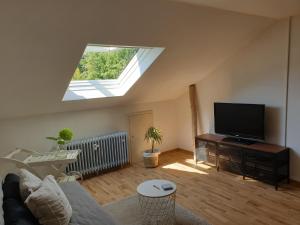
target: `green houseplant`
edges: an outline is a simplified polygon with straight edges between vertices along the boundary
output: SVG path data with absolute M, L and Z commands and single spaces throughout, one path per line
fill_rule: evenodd
M 155 146 L 155 144 L 160 144 L 162 143 L 162 139 L 163 137 L 160 130 L 154 127 L 149 127 L 146 133 L 145 134 L 145 140 L 150 143 L 151 143 L 151 149 L 145 151 L 144 154 L 144 163 L 145 167 L 151 168 L 152 167 L 157 167 L 158 165 L 159 154 L 160 154 L 159 150 L 154 148 Z
M 69 128 L 65 128 L 61 130 L 60 130 L 58 134 L 58 137 L 46 137 L 47 139 L 55 141 L 57 144 L 57 150 L 62 150 L 64 149 L 64 145 L 68 143 L 72 140 L 73 136 L 73 133 L 71 129 Z

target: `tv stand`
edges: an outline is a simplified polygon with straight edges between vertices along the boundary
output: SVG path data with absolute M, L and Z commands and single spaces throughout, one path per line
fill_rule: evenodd
M 195 157 L 197 163 L 197 152 L 204 151 L 206 152 L 207 161 L 215 165 L 218 171 L 221 168 L 242 175 L 244 179 L 248 177 L 255 179 L 274 185 L 276 190 L 277 190 L 279 183 L 284 180 L 289 181 L 289 149 L 285 147 L 277 145 L 265 143 L 257 142 L 244 144 L 244 143 L 233 141 L 223 136 L 214 134 L 204 134 L 195 137 L 195 147 L 196 145 Z
M 227 137 L 223 138 L 224 143 L 225 142 L 229 142 L 241 144 L 248 145 L 254 144 L 257 142 L 253 140 L 242 139 L 244 138 L 230 137 Z

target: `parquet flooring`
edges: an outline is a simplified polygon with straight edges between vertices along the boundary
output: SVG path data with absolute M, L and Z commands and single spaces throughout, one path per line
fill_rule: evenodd
M 92 178 L 85 180 L 82 184 L 97 200 L 101 204 L 112 202 L 123 198 L 135 194 L 137 185 L 145 180 L 157 178 L 172 180 L 177 184 L 177 196 L 176 201 L 185 207 L 208 220 L 211 224 L 218 225 L 227 225 L 236 224 L 240 225 L 257 224 L 265 225 L 294 224 L 300 224 L 300 189 L 299 185 L 294 183 L 282 185 L 277 192 L 272 186 L 250 179 L 243 180 L 241 176 L 223 171 L 217 172 L 215 168 L 202 164 L 195 165 L 193 159 L 193 155 L 189 152 L 181 150 L 174 150 L 160 155 L 160 167 L 152 169 L 147 169 L 143 167 L 142 163 L 136 164 L 125 168 Z

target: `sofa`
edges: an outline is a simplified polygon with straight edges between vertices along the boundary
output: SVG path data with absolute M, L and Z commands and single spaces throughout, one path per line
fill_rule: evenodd
M 68 199 L 72 207 L 73 211 L 71 220 L 70 225 L 121 225 L 114 218 L 105 211 L 81 186 L 78 182 L 69 182 L 60 184 L 61 187 Z
M 68 182 L 59 184 L 70 204 L 72 208 L 72 216 L 69 225 L 131 225 L 135 224 L 140 225 L 141 221 L 140 215 L 137 208 L 137 196 L 132 196 L 121 200 L 117 202 L 111 203 L 103 207 L 99 205 L 79 183 L 75 181 L 76 182 Z M 15 174 L 8 174 L 5 178 L 4 182 L 0 181 L 2 187 L 0 189 L 0 225 L 40 225 L 38 221 L 24 203 L 21 197 L 20 190 L 20 178 Z M 197 216 L 188 210 L 176 204 L 176 217 L 175 215 L 176 225 L 209 225 L 206 221 L 200 217 Z
M 102 208 L 81 186 L 78 182 L 69 182 L 60 184 L 61 188 L 67 197 L 71 205 L 73 211 L 70 223 L 70 225 L 120 225 L 117 221 Z M 21 199 L 20 195 L 19 186 L 19 177 L 14 174 L 8 174 L 3 182 L 1 182 L 0 197 L 0 202 L 2 207 L 0 209 L 0 225 L 39 225 L 38 221 L 35 219 L 29 210 L 25 205 Z

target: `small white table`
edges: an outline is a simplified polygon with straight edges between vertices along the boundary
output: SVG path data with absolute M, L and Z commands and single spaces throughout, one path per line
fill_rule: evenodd
M 75 175 L 79 175 L 82 180 L 82 175 L 78 172 L 73 172 L 74 175 L 69 176 L 64 173 L 66 167 L 71 163 L 75 162 L 81 150 L 65 150 L 57 151 L 42 153 L 26 149 L 17 149 L 4 157 L 0 157 L 0 162 L 4 162 L 13 163 L 18 168 L 24 168 L 28 170 L 43 179 L 38 172 L 38 167 L 42 166 L 47 168 L 47 173 L 54 175 L 59 182 L 67 182 L 72 181 L 77 179 Z M 26 158 L 22 160 L 18 159 L 16 156 L 21 154 L 25 154 Z
M 137 187 L 138 198 L 143 218 L 143 225 L 173 225 L 175 222 L 175 208 L 176 188 L 176 184 L 170 181 L 166 180 L 155 179 L 153 180 L 149 180 L 142 183 Z M 171 185 L 173 189 L 165 191 L 161 186 L 165 184 Z

